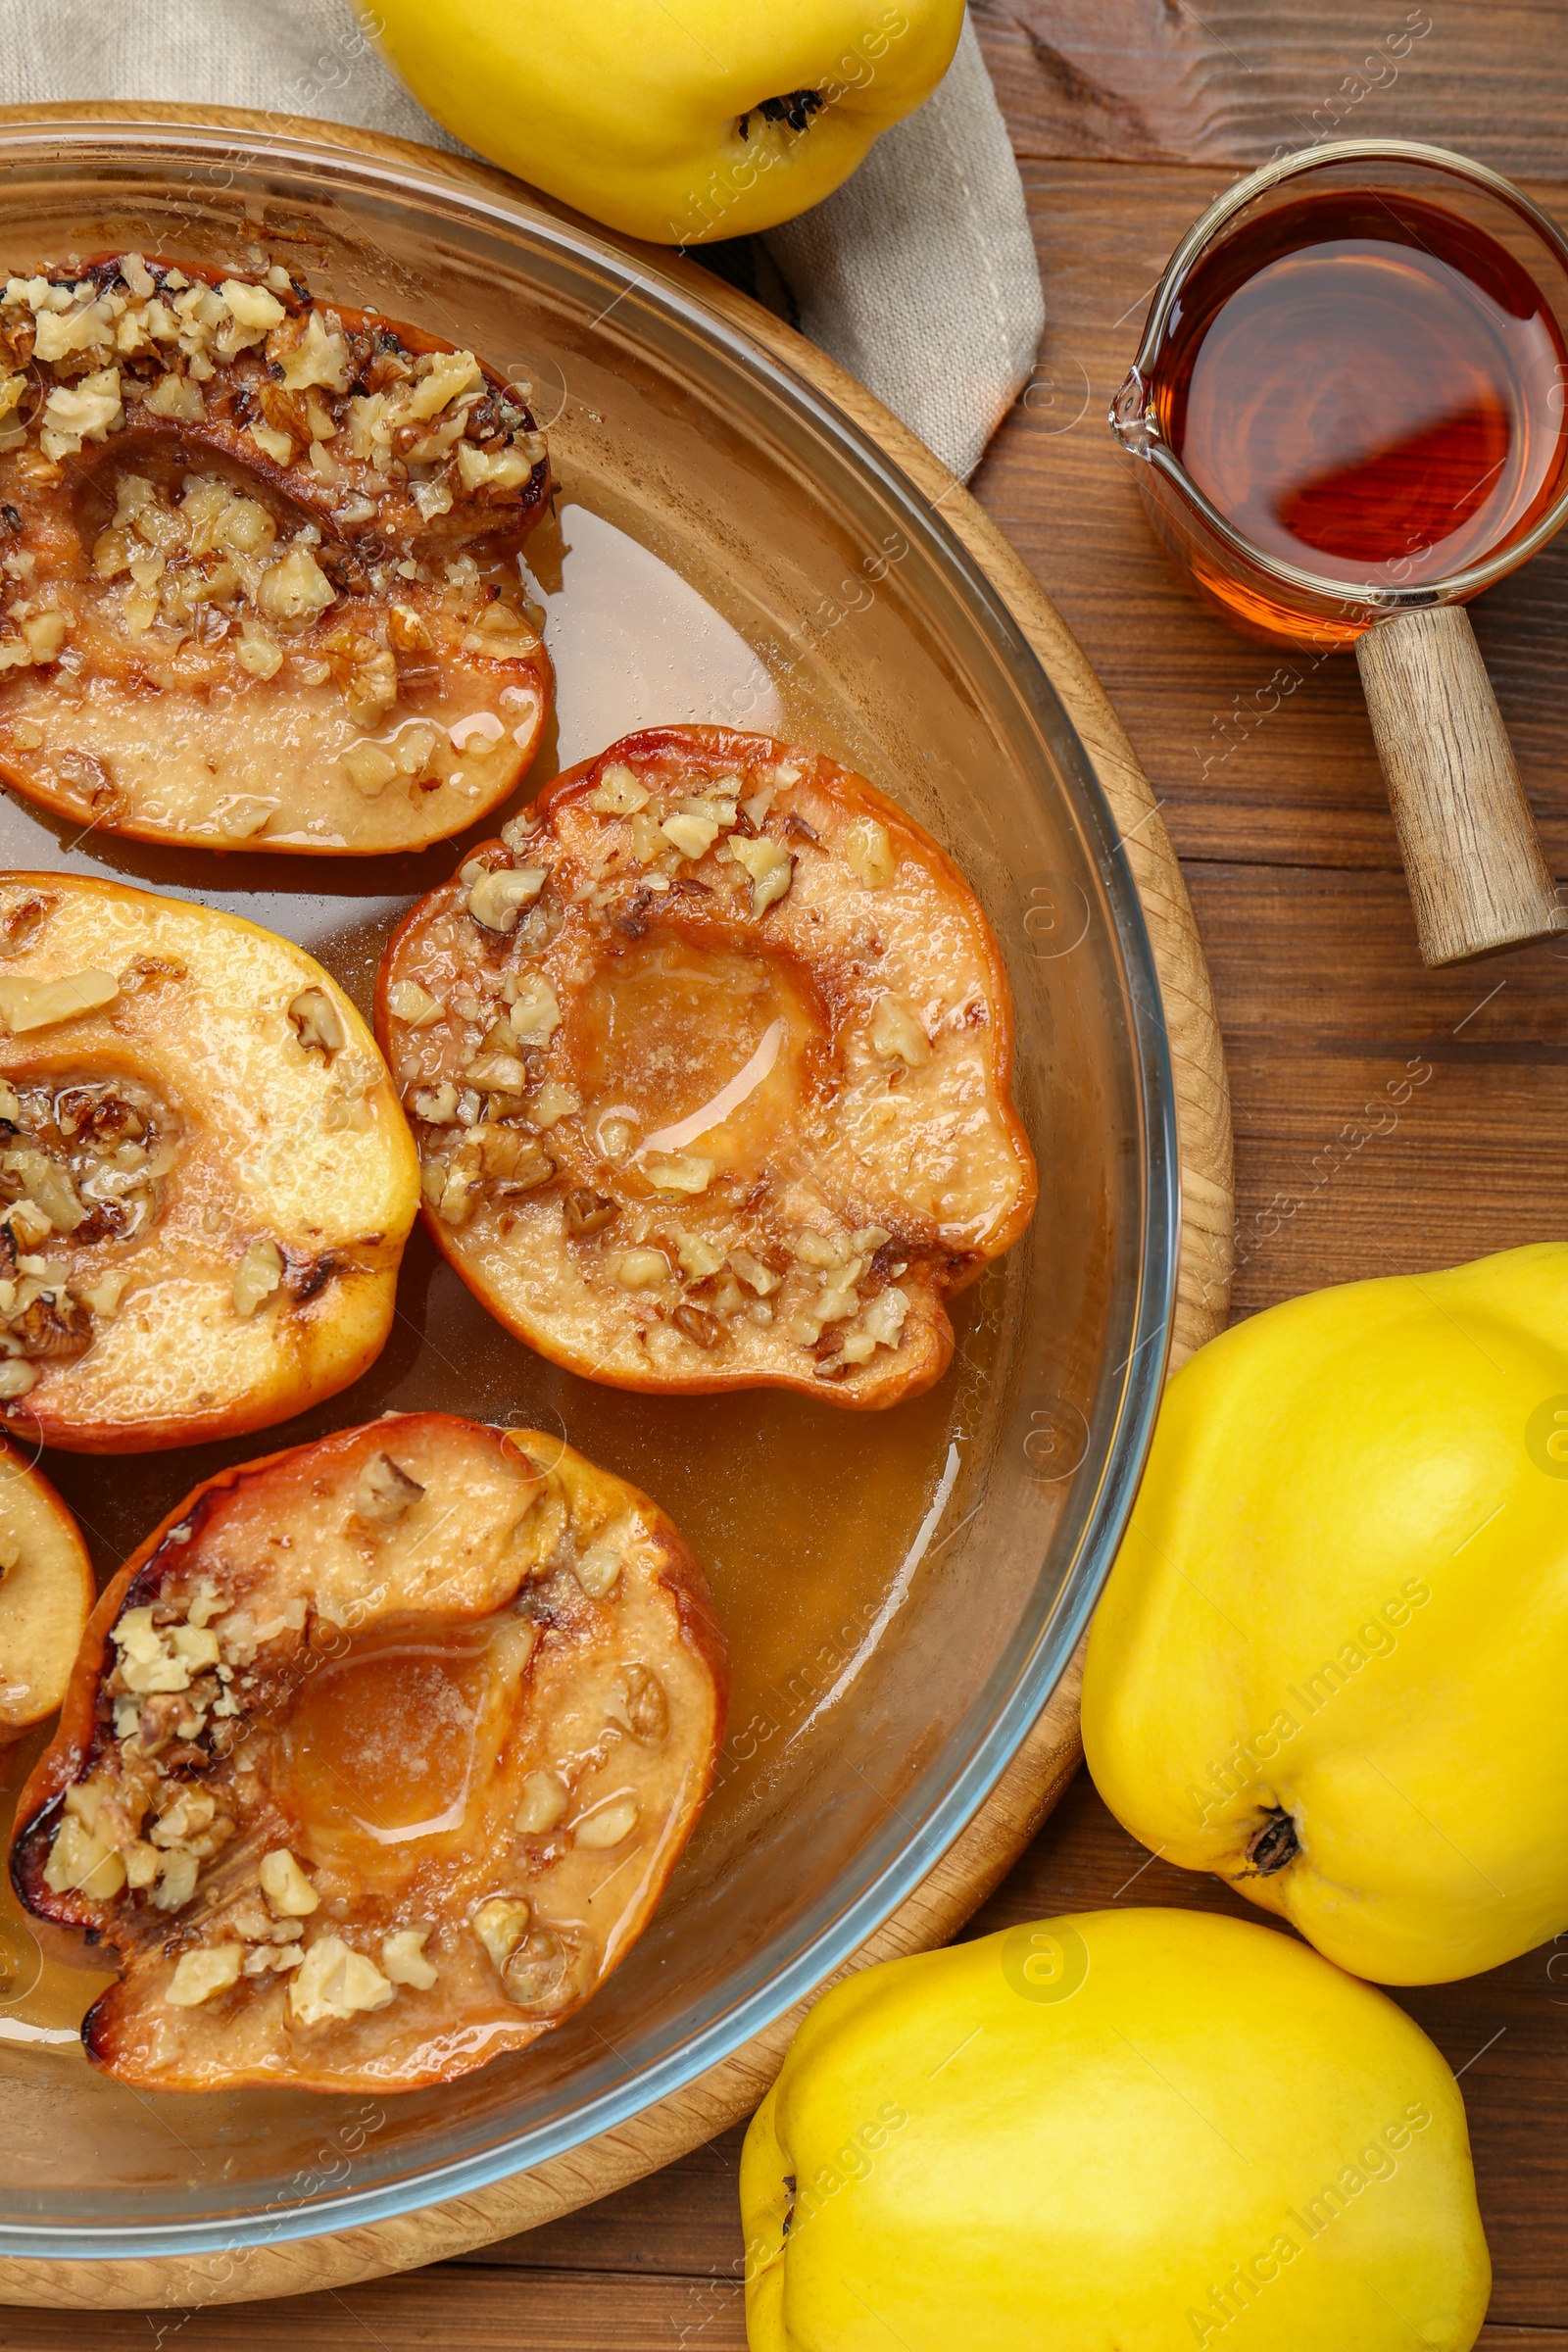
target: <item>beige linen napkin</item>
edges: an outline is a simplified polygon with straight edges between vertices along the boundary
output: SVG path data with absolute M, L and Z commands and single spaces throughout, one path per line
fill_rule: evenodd
M 952 469 L 966 478 L 1031 369 L 1043 322 L 1043 299 L 1016 166 L 972 26 L 968 22 L 949 75 L 925 107 L 882 136 L 858 173 L 826 202 L 765 239 L 807 332 L 910 425 Z M 0 104 L 149 99 L 251 108 L 280 116 L 315 117 L 458 150 L 368 45 L 349 0 L 0 0 Z

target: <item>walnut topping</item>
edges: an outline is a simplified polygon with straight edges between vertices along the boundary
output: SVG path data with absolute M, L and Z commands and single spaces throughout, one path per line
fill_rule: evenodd
M 874 1053 L 882 1060 L 900 1059 L 911 1068 L 924 1066 L 931 1058 L 931 1042 L 914 1008 L 907 1001 L 891 994 L 882 994 L 873 1007 L 870 1035 Z
M 514 1825 L 519 1836 L 542 1836 L 554 1829 L 567 1811 L 569 1803 L 568 1791 L 555 1774 L 544 1770 L 535 1770 L 527 1775 L 522 1783 L 521 1799 Z
M 715 1162 L 700 1155 L 674 1154 L 665 1157 L 646 1159 L 643 1164 L 647 1181 L 658 1191 L 696 1196 L 707 1191 L 715 1171 Z
M 504 1970 L 511 1955 L 527 1932 L 531 1916 L 531 1907 L 525 1898 L 497 1896 L 488 1899 L 479 1906 L 473 1921 L 474 1932 L 498 1972 Z
M 78 1018 L 114 1003 L 120 992 L 118 980 L 106 972 L 91 970 L 50 979 L 0 976 L 0 1019 L 12 1035 L 21 1035 Z
M 897 861 L 887 827 L 878 820 L 865 817 L 851 825 L 845 835 L 845 857 L 853 870 L 868 890 L 881 890 L 889 886 L 897 873 Z
M 285 1263 L 279 1246 L 270 1239 L 260 1238 L 249 1245 L 235 1272 L 231 1293 L 234 1311 L 241 1320 L 249 1320 L 265 1300 L 280 1288 Z
M 419 1990 L 430 1990 L 438 1982 L 439 1972 L 434 1964 L 424 1956 L 424 1947 L 431 1931 L 426 1927 L 400 1929 L 383 1939 L 381 1947 L 382 1966 L 388 1980 L 395 1985 L 407 1985 Z
M 719 832 L 719 826 L 713 818 L 686 811 L 677 811 L 662 823 L 659 831 L 688 859 L 700 859 L 710 849 Z
M 474 920 L 490 930 L 504 935 L 513 931 L 523 908 L 537 899 L 546 877 L 543 867 L 480 872 L 471 884 L 466 901 L 467 909 Z
M 616 1521 L 601 1533 L 579 1557 L 574 1571 L 581 1588 L 593 1598 L 605 1598 L 619 1580 L 625 1548 L 642 1531 L 634 1513 Z
M 172 2007 L 190 2007 L 198 2005 L 238 1983 L 245 1958 L 245 1947 L 237 1942 L 226 1942 L 184 1952 L 179 1958 L 165 1997 Z
M 429 1027 L 442 1016 L 441 1003 L 416 982 L 397 983 L 389 993 L 389 1007 L 395 1016 L 412 1028 Z
M 526 2014 L 548 2014 L 559 2009 L 575 1994 L 580 1994 L 592 1981 L 594 1962 L 593 1948 L 587 1936 L 542 1927 L 524 1936 L 513 1951 L 502 1973 L 504 1985 L 510 1999 Z
M 330 1933 L 310 1945 L 289 1985 L 289 2009 L 294 2022 L 305 2027 L 347 2020 L 356 2014 L 378 2011 L 392 2002 L 397 1987 L 367 1955 L 354 1949 L 341 1937 Z
M 291 1851 L 281 1848 L 267 1853 L 261 1862 L 259 1876 L 262 1892 L 272 1912 L 283 1919 L 307 1918 L 318 1908 L 319 1896 Z
M 631 769 L 619 763 L 611 763 L 602 770 L 598 784 L 587 796 L 587 805 L 598 812 L 607 814 L 631 815 L 647 807 L 651 797 L 649 790 L 639 781 Z
M 766 835 L 753 840 L 740 839 L 730 842 L 730 855 L 746 871 L 753 881 L 752 904 L 754 913 L 759 916 L 787 894 L 793 878 L 794 858 L 777 841 Z
M 612 1262 L 615 1281 L 628 1291 L 643 1291 L 660 1286 L 669 1278 L 670 1268 L 662 1252 L 652 1249 L 640 1249 L 623 1252 Z
M 662 1743 L 669 1730 L 669 1709 L 663 1686 L 651 1668 L 634 1663 L 621 1667 L 612 1687 L 609 1707 L 611 1719 L 623 1727 L 639 1743 L 653 1747 Z
M 97 1824 L 103 1793 L 90 1783 L 74 1785 L 65 1792 L 63 1822 L 53 1840 L 43 1874 L 44 1885 L 53 1892 L 80 1894 L 99 1901 L 112 1899 L 125 1885 L 125 1866 L 118 1849 L 113 1826 Z
M 86 1080 L 0 1089 L 0 1400 L 28 1395 L 37 1377 L 32 1365 L 82 1355 L 92 1344 L 99 1325 L 114 1318 L 132 1277 L 128 1266 L 95 1269 L 76 1254 L 83 1246 L 132 1238 L 150 1228 L 159 1211 L 162 1179 L 173 1164 L 177 1122 L 150 1091 L 132 1080 Z M 74 1246 L 66 1261 L 36 1254 L 59 1237 Z
M 611 1198 L 586 1189 L 575 1189 L 566 1195 L 564 1211 L 565 1224 L 569 1233 L 579 1237 L 587 1237 L 604 1230 L 618 1214 L 617 1203 Z
M 360 1475 L 355 1492 L 355 1512 L 360 1519 L 371 1525 L 390 1526 L 400 1521 L 411 1507 L 422 1499 L 425 1490 L 385 1452 L 374 1454 Z
M 346 1036 L 341 1019 L 331 1000 L 321 988 L 312 987 L 298 993 L 287 1005 L 287 1015 L 306 1050 L 318 1050 L 328 1060 L 346 1045 Z
M 182 1625 L 164 1627 L 155 1625 L 151 1606 L 124 1611 L 110 1633 L 121 1656 L 117 1679 L 121 1688 L 135 1693 L 186 1691 L 196 1671 L 217 1663 L 220 1654 L 217 1636 L 208 1629 Z
M 574 1842 L 580 1847 L 597 1850 L 614 1848 L 626 1840 L 638 1825 L 640 1809 L 635 1799 L 628 1796 L 609 1801 L 571 1824 Z
M 560 1006 L 553 985 L 542 973 L 528 973 L 517 985 L 509 1019 L 513 1037 L 523 1046 L 547 1045 L 562 1022 Z

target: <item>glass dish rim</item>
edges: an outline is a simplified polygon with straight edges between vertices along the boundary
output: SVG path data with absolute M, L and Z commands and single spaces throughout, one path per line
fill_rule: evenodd
M 943 568 L 983 629 L 993 657 L 1051 746 L 1101 876 L 1120 977 L 1140 1138 L 1143 1192 L 1137 1285 L 1122 1390 L 1062 1597 L 1014 1668 L 1010 1690 L 942 1795 L 880 1871 L 779 1970 L 627 2082 L 529 2131 L 378 2185 L 299 2203 L 172 2224 L 70 2226 L 0 2221 L 0 2254 L 72 2262 L 193 2255 L 310 2239 L 397 2219 L 486 2188 L 627 2124 L 733 2055 L 817 1987 L 877 1930 L 933 1868 L 989 1795 L 1064 1673 L 1111 1564 L 1133 1504 L 1160 1397 L 1176 1301 L 1181 1221 L 1175 1079 L 1156 965 L 1130 860 L 1091 755 L 1025 631 L 948 519 L 863 428 L 793 368 L 665 273 L 543 206 L 400 155 L 395 165 L 360 148 L 298 130 L 227 126 L 128 110 L 106 121 L 55 111 L 0 121 L 0 163 L 29 153 L 56 165 L 110 147 L 151 161 L 163 151 L 231 156 L 242 141 L 247 161 L 366 181 L 379 198 L 469 207 L 481 220 L 558 247 L 564 257 L 603 270 L 659 309 L 672 325 L 772 387 L 900 512 L 901 522 Z
M 1146 397 L 1169 313 L 1196 256 L 1231 219 L 1260 194 L 1292 177 L 1348 161 L 1413 163 L 1480 185 L 1523 217 L 1568 271 L 1568 236 L 1511 180 L 1456 151 L 1414 141 L 1358 139 L 1326 142 L 1258 168 L 1223 191 L 1192 224 L 1172 254 L 1154 293 L 1129 375 L 1108 411 L 1108 422 L 1121 447 L 1154 466 L 1226 547 L 1268 577 L 1300 595 L 1365 611 L 1369 618 L 1468 600 L 1533 558 L 1568 521 L 1568 475 L 1550 507 L 1527 534 L 1498 553 L 1437 581 L 1410 588 L 1358 583 L 1319 575 L 1258 548 L 1214 507 L 1160 437 Z M 1147 447 L 1133 450 L 1123 438 L 1117 411 L 1135 378 L 1140 398 L 1139 416 L 1147 434 Z

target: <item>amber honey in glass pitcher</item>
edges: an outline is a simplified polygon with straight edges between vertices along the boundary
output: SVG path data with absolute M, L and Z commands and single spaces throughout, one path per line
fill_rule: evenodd
M 1275 163 L 1225 192 L 1183 239 L 1154 296 L 1138 358 L 1110 412 L 1159 537 L 1206 597 L 1252 633 L 1323 651 L 1355 646 L 1428 962 L 1450 962 L 1564 927 L 1558 904 L 1463 604 L 1535 552 L 1568 517 L 1568 246 L 1554 224 L 1506 181 L 1458 156 L 1400 143 L 1342 142 Z

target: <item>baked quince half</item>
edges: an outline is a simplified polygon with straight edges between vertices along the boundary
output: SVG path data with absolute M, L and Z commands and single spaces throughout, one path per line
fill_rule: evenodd
M 278 266 L 246 278 L 122 255 L 71 271 L 9 278 L 0 292 L 0 776 L 70 819 L 149 840 L 335 856 L 411 849 L 461 830 L 508 795 L 545 728 L 551 665 L 522 602 L 514 555 L 547 500 L 548 454 L 524 396 L 472 354 L 375 316 L 319 301 Z
M 19 1896 L 70 1957 L 106 1944 L 122 1972 L 83 2022 L 88 2055 L 122 2080 L 146 2088 L 195 2090 L 258 2082 L 322 2090 L 397 2090 L 453 2079 L 532 2041 L 587 2001 L 642 1931 L 702 1808 L 722 1732 L 727 1657 L 701 1570 L 667 1519 L 644 1496 L 553 1439 L 423 1413 L 385 1419 L 222 1474 L 198 1490 L 115 1578 L 90 1621 L 56 1736 L 22 1793 L 10 1866 Z
M 300 948 L 228 914 L 91 877 L 16 873 L 0 876 L 0 1420 L 70 1451 L 118 1452 L 164 1448 L 266 1427 L 349 1385 L 377 1355 L 390 1329 L 397 1268 L 417 1201 L 417 1167 L 406 1126 L 374 1042 L 338 985 Z
M 689 726 L 631 736 L 564 777 L 412 911 L 388 948 L 377 986 L 377 1028 L 418 1138 L 426 1217 L 438 1244 L 497 1319 L 548 1357 L 584 1376 L 627 1389 L 696 1394 L 764 1383 L 808 1392 L 848 1407 L 886 1407 L 933 1383 L 955 1344 L 944 1300 L 1020 1235 L 1036 1200 L 1035 1164 L 1009 1096 L 1011 1004 L 998 946 L 972 891 L 931 838 L 868 783 L 816 754 L 715 728 Z
M 20 1452 L 0 1439 L 0 1745 L 59 1709 L 94 1598 L 94 1583 L 87 1554 L 74 1517 L 50 1483 Z

